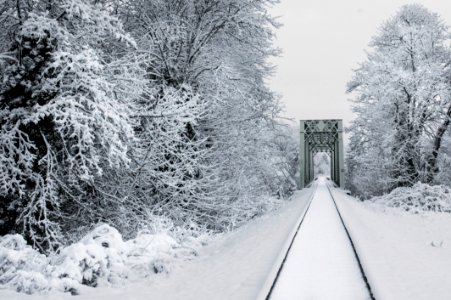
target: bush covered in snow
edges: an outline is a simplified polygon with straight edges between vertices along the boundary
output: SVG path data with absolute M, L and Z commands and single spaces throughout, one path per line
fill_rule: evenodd
M 28 246 L 22 236 L 16 234 L 14 235 L 8 235 L 0 237 L 0 287 L 5 288 L 15 289 L 16 291 L 31 294 L 38 291 L 48 290 L 49 284 L 47 273 L 48 259 L 45 255 L 39 253 L 30 246 Z
M 394 207 L 414 213 L 421 213 L 430 211 L 435 212 L 444 212 L 451 213 L 451 197 L 450 188 L 442 185 L 437 185 L 433 186 L 419 182 L 411 187 L 401 187 L 394 190 L 390 193 L 382 196 L 372 198 L 370 201 L 374 203 L 390 207 Z
M 120 233 L 114 228 L 105 224 L 97 227 L 86 235 L 78 242 L 63 248 L 57 253 L 47 256 L 41 254 L 28 245 L 21 235 L 8 235 L 0 237 L 0 287 L 30 294 L 37 292 L 57 291 L 78 294 L 79 288 L 83 285 L 94 287 L 100 285 L 116 285 L 127 280 L 135 280 L 141 278 L 148 278 L 153 274 L 169 272 L 174 258 L 185 258 L 196 254 L 197 249 L 206 238 L 206 235 L 195 238 L 187 238 L 177 241 L 171 236 L 170 232 L 153 233 L 149 231 L 139 233 L 137 237 L 124 242 Z M 184 236 L 178 232 L 177 236 Z

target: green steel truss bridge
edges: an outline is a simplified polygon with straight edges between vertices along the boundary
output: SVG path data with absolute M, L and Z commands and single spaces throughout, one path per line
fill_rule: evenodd
M 339 187 L 343 188 L 345 180 L 344 175 L 344 170 L 343 133 L 343 127 L 342 120 L 300 120 L 300 185 L 301 189 L 314 180 L 314 158 L 317 153 L 322 152 L 329 154 L 330 158 L 331 178 Z

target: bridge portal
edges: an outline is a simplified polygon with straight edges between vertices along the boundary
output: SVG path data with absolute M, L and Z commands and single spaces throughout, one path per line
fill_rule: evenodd
M 345 170 L 344 165 L 343 134 L 343 124 L 342 120 L 334 120 L 300 120 L 300 187 L 301 189 L 314 180 L 314 158 L 317 153 L 324 152 L 331 156 L 330 157 L 331 179 L 339 186 L 343 189 L 345 180 L 344 175 Z

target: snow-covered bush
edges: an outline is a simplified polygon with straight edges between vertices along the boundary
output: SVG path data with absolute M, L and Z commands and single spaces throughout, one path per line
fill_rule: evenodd
M 80 241 L 63 248 L 58 252 L 47 256 L 38 252 L 26 243 L 21 235 L 8 235 L 0 237 L 0 288 L 12 289 L 21 292 L 31 294 L 38 292 L 56 291 L 77 294 L 83 284 L 91 287 L 122 284 L 127 280 L 136 280 L 142 278 L 149 278 L 153 275 L 161 273 L 167 273 L 171 271 L 174 260 L 179 259 L 188 259 L 195 255 L 208 236 L 204 235 L 196 236 L 183 229 L 179 229 L 165 232 L 160 226 L 157 233 L 150 230 L 140 232 L 136 238 L 125 241 L 117 230 L 109 225 L 104 224 L 95 228 L 83 237 Z M 177 241 L 175 237 L 180 237 Z
M 69 278 L 74 280 L 79 283 L 90 286 L 97 286 L 100 280 L 110 283 L 118 283 L 120 279 L 126 277 L 126 269 L 125 262 L 127 250 L 120 234 L 116 229 L 106 225 L 101 225 L 89 233 L 80 241 L 62 249 L 58 255 L 53 259 L 52 264 L 56 267 L 52 274 L 59 278 Z
M 414 213 L 435 212 L 442 212 L 451 213 L 451 192 L 450 188 L 442 185 L 437 185 L 433 186 L 419 182 L 411 187 L 401 187 L 394 190 L 388 194 L 370 199 L 371 202 L 377 205 L 381 205 L 391 207 L 395 207 L 405 211 Z
M 130 240 L 126 242 L 127 252 L 128 266 L 132 271 L 131 276 L 138 274 L 147 277 L 153 273 L 168 273 L 171 269 L 171 263 L 176 255 L 176 248 L 180 248 L 180 245 L 171 237 L 165 233 L 153 234 L 143 232 L 138 235 L 137 238 Z
M 76 283 L 95 287 L 99 285 L 117 285 L 128 279 L 133 279 L 149 277 L 153 274 L 170 272 L 173 261 L 178 257 L 185 258 L 192 256 L 193 252 L 186 251 L 186 246 L 179 243 L 167 232 L 150 233 L 152 231 L 141 231 L 136 238 L 124 241 L 120 233 L 114 228 L 105 224 L 97 227 L 85 236 L 78 242 L 64 248 L 50 260 L 53 267 L 52 277 L 66 280 L 65 284 L 71 281 Z M 68 290 L 67 286 L 58 290 Z
M 48 258 L 44 255 L 39 253 L 25 242 L 22 236 L 16 234 L 14 235 L 8 235 L 0 237 L 0 288 L 12 289 L 22 293 L 32 294 L 36 292 L 40 292 L 49 290 L 49 280 L 47 275 L 48 267 Z

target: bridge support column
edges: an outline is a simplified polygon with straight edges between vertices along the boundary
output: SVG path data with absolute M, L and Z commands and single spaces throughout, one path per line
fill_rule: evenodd
M 338 160 L 339 166 L 338 170 L 339 174 L 339 178 L 338 179 L 340 188 L 344 188 L 345 186 L 345 173 L 344 156 L 343 135 L 343 123 L 340 119 L 338 122 Z
M 304 121 L 300 121 L 300 151 L 299 155 L 300 179 L 299 187 L 302 189 L 305 187 L 305 176 L 307 168 L 306 167 L 306 151 L 305 134 L 305 130 Z

